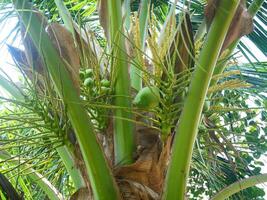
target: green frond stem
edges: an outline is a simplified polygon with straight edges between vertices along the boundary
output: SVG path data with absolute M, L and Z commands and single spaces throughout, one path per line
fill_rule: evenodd
M 64 21 L 64 24 L 68 31 L 70 31 L 72 33 L 73 37 L 75 36 L 75 32 L 71 16 L 69 12 L 64 4 L 62 0 L 54 0 L 59 12 L 60 16 L 61 16 L 63 21 Z
M 24 171 L 30 179 L 36 183 L 45 193 L 51 200 L 62 200 L 64 199 L 62 194 L 47 180 L 44 176 L 37 172 L 29 166 L 26 164 L 24 164 Z M 16 166 L 23 162 L 22 160 L 11 159 L 11 157 L 7 152 L 1 151 L 0 152 L 0 160 L 5 160 L 10 164 Z
M 3 200 L 7 200 L 2 191 L 0 189 L 0 198 Z
M 81 188 L 86 187 L 85 183 L 80 171 L 77 169 L 73 156 L 67 146 L 61 146 L 63 147 L 59 147 L 56 149 L 64 164 L 68 172 L 68 173 L 71 177 L 75 187 L 77 189 Z M 59 13 L 63 20 L 65 26 L 72 34 L 75 41 L 75 32 L 72 19 L 70 14 L 63 2 L 64 1 L 58 0 L 54 0 L 59 12 Z
M 121 6 L 121 0 L 116 0 L 112 1 L 108 1 L 108 9 L 110 21 L 110 29 L 112 53 L 113 57 L 112 64 L 114 70 L 115 86 L 115 105 L 126 108 L 122 109 L 119 108 L 115 110 L 114 131 L 114 142 L 115 164 L 130 164 L 133 160 L 134 143 L 133 130 L 133 123 L 122 119 L 132 119 L 132 114 L 128 111 L 131 109 L 130 88 L 130 83 L 129 79 L 127 57 L 125 45 L 125 41 L 123 37 L 123 28 Z
M 254 0 L 251 4 L 248 9 L 248 12 L 253 16 L 255 16 L 258 11 L 259 11 L 261 7 L 264 2 L 264 0 Z M 239 40 L 238 40 L 234 42 L 225 50 L 226 54 L 225 53 L 224 57 L 228 57 L 233 54 L 233 53 L 237 46 L 239 42 Z M 222 61 L 218 63 L 214 71 L 213 76 L 220 74 L 223 72 L 226 66 L 226 63 L 223 61 Z M 210 87 L 218 82 L 218 79 L 213 79 L 211 82 Z
M 132 87 L 138 91 L 142 88 L 142 82 L 141 71 L 134 66 L 133 64 L 129 64 L 130 70 L 131 87 Z M 124 25 L 126 30 L 126 31 L 130 31 L 131 25 L 131 10 L 130 3 L 131 5 L 131 0 L 125 0 L 123 3 L 123 16 L 125 19 Z M 134 63 L 139 63 L 137 58 L 134 58 Z
M 162 28 L 161 27 L 161 32 L 160 32 L 158 41 L 159 45 L 161 45 L 166 41 L 163 41 L 165 37 L 166 31 L 166 29 L 168 25 L 172 19 L 175 14 L 176 8 L 178 1 L 179 0 L 175 0 L 172 4 L 170 8 L 169 7 L 168 15 L 167 15 Z
M 186 100 L 184 106 L 177 128 L 172 149 L 172 153 L 164 188 L 163 199 L 166 200 L 171 200 L 175 199 L 180 200 L 184 200 L 186 195 L 186 187 L 194 145 L 197 134 L 202 111 L 209 84 L 212 77 L 213 71 L 228 30 L 237 8 L 240 0 L 221 0 L 219 6 L 208 34 L 202 50 L 201 50 L 197 66 L 193 75 Z
M 140 4 L 139 20 L 140 39 L 140 50 L 143 51 L 144 51 L 146 35 L 147 35 L 147 29 L 148 23 L 149 11 L 151 0 L 142 0 Z M 134 66 L 132 64 L 130 70 L 132 86 L 134 88 L 138 91 L 142 89 L 142 71 Z M 142 62 L 136 58 L 134 62 L 138 63 L 139 64 Z
M 97 200 L 104 200 L 108 199 L 113 200 L 120 198 L 116 184 L 102 150 L 100 145 L 97 140 L 94 130 L 89 117 L 77 92 L 65 65 L 44 29 L 40 20 L 27 0 L 13 0 L 13 3 L 21 19 L 28 31 L 35 45 L 43 57 L 52 80 L 56 88 L 58 93 L 62 99 L 66 108 L 69 118 L 75 132 L 80 147 L 91 185 L 94 197 Z
M 20 91 L 12 84 L 5 78 L 0 74 L 0 86 L 12 96 L 18 100 L 24 100 L 24 98 Z
M 33 200 L 32 194 L 28 188 L 26 184 L 24 179 L 20 176 L 18 178 L 18 182 L 20 186 L 22 189 L 25 199 Z
M 142 88 L 142 71 L 138 68 L 132 64 L 130 66 L 130 73 L 131 85 L 136 91 L 140 91 Z M 139 67 L 140 65 L 140 63 L 137 57 L 134 58 L 134 63 L 137 63 Z
M 123 3 L 123 16 L 125 19 L 124 25 L 127 31 L 131 30 L 130 29 L 131 23 L 131 0 L 124 0 Z
M 144 50 L 145 41 L 147 33 L 147 27 L 148 23 L 149 11 L 151 0 L 142 0 L 140 5 L 139 22 L 140 34 L 141 46 L 141 50 Z
M 228 186 L 216 194 L 211 200 L 223 200 L 227 199 L 234 194 L 239 192 L 247 188 L 254 186 L 258 184 L 261 184 L 267 182 L 267 174 L 262 174 L 260 175 L 252 176 L 236 182 Z
M 70 152 L 67 148 L 66 146 L 61 146 L 63 147 L 59 147 L 56 149 L 66 168 L 68 173 L 70 176 L 73 182 L 75 187 L 78 190 L 80 188 L 86 187 L 85 183 L 80 171 L 77 169 L 74 159 L 73 161 L 73 157 Z
M 205 20 L 203 20 L 198 29 L 195 35 L 195 41 L 197 41 L 204 37 L 204 36 L 206 32 L 206 24 Z

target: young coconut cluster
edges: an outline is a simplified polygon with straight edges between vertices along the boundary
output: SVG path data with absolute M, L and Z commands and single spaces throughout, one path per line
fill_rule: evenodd
M 88 89 L 91 95 L 93 94 L 94 97 L 99 96 L 110 94 L 111 89 L 110 88 L 110 81 L 104 78 L 100 81 L 100 86 L 99 83 L 94 79 L 93 70 L 91 69 L 87 69 L 85 70 L 80 70 L 79 74 L 80 76 L 81 81 L 82 81 L 84 87 L 85 85 L 86 89 Z
M 109 80 L 103 77 L 97 78 L 96 77 L 92 69 L 80 69 L 79 76 L 80 76 L 80 80 L 82 84 L 82 91 L 81 95 L 86 102 L 88 107 L 88 111 L 91 117 L 95 123 L 94 123 L 96 128 L 100 130 L 100 131 L 105 129 L 107 125 L 108 120 L 107 119 L 108 113 L 106 109 L 104 109 L 102 105 L 110 105 L 111 95 L 112 90 L 111 89 L 111 84 Z M 90 102 L 89 104 L 87 103 Z

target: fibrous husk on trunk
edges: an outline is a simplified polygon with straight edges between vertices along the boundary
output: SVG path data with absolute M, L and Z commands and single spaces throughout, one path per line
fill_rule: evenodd
M 137 157 L 136 162 L 130 165 L 120 166 L 114 168 L 113 173 L 116 179 L 121 195 L 122 199 L 129 200 L 159 200 L 162 189 L 169 158 L 171 145 L 171 136 L 166 140 L 165 144 L 162 144 L 159 137 L 159 132 L 151 128 L 146 128 L 141 126 L 137 128 L 137 132 L 136 145 L 139 146 L 139 151 Z M 112 134 L 112 120 L 110 120 L 109 128 L 107 130 L 105 134 L 98 134 L 98 138 L 102 145 L 110 165 L 112 165 L 113 151 L 112 141 L 107 143 L 106 140 L 111 136 L 107 134 Z M 80 189 L 74 193 L 70 200 L 75 199 L 79 200 L 88 199 L 93 199 L 88 180 L 87 182 L 87 188 Z M 84 177 L 86 173 L 85 168 L 83 163 L 80 151 L 78 146 L 76 146 L 76 162 L 79 166 Z
M 223 45 L 221 52 L 224 50 L 232 43 L 243 36 L 248 34 L 252 32 L 253 30 L 253 18 L 248 12 L 246 8 L 245 1 L 241 0 L 236 12 L 236 13 L 229 28 L 228 32 Z M 205 14 L 208 30 L 211 25 L 214 17 L 219 5 L 221 0 L 209 0 L 207 5 L 205 9 Z
M 163 184 L 170 154 L 171 141 L 171 137 L 169 137 L 164 145 L 161 143 L 159 138 L 153 145 L 145 149 L 141 152 L 139 157 L 136 162 L 130 165 L 115 168 L 114 173 L 119 183 L 119 187 L 122 193 L 123 199 L 130 199 L 141 200 L 145 199 L 152 200 L 159 199 L 160 195 L 162 191 Z
M 149 188 L 144 185 L 140 184 L 140 183 L 129 180 L 123 179 L 125 180 L 118 180 L 118 186 L 119 186 L 122 197 L 122 199 L 127 200 L 155 200 L 159 199 L 159 194 L 158 194 Z
M 81 188 L 76 191 L 70 198 L 69 200 L 92 200 L 93 198 L 91 193 L 89 192 L 87 187 L 85 188 Z
M 145 134 L 144 131 L 150 132 L 143 136 L 139 136 L 144 140 L 140 144 L 142 147 L 142 152 L 140 152 L 136 162 L 130 165 L 115 167 L 113 171 L 115 177 L 121 194 L 122 199 L 129 200 L 159 200 L 162 190 L 166 171 L 169 159 L 172 139 L 170 135 L 164 144 L 161 143 L 159 137 L 155 141 L 156 133 L 152 133 L 153 131 L 148 128 L 142 128 L 143 134 Z M 70 200 L 82 200 L 93 199 L 91 190 L 87 190 L 90 189 L 89 183 L 87 181 L 87 188 L 82 188 L 75 192 L 72 196 Z M 82 162 L 82 158 L 78 158 L 81 162 L 79 168 L 83 168 L 85 167 Z M 75 149 L 79 152 L 79 147 Z M 103 139 L 99 141 L 103 143 Z M 101 138 L 106 136 L 101 135 Z M 83 177 L 85 172 L 83 171 Z

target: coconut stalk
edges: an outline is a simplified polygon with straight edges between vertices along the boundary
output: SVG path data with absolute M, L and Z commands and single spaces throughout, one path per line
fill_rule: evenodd
M 141 5 L 140 3 L 139 23 L 140 33 L 141 47 L 143 51 L 144 49 L 145 44 L 145 40 L 147 33 L 147 29 L 149 13 L 149 9 L 151 1 L 152 0 L 142 0 Z
M 72 20 L 71 16 L 69 12 L 64 4 L 62 0 L 54 0 L 55 3 L 58 9 L 59 13 L 62 18 L 62 19 L 64 22 L 64 24 L 68 31 L 70 31 L 72 34 L 74 38 L 75 36 L 75 31 Z
M 45 31 L 39 18 L 35 13 L 27 0 L 13 0 L 13 3 L 17 11 L 29 33 L 34 43 L 43 59 L 49 73 L 57 91 L 57 92 L 62 99 L 66 108 L 68 116 L 73 127 L 80 147 L 93 193 L 94 199 L 99 200 L 111 199 L 111 200 L 120 198 L 116 184 L 99 143 L 98 142 L 93 129 L 91 122 L 75 87 L 70 75 L 67 70 L 67 67 L 61 59 L 56 49 L 51 42 L 49 37 Z
M 123 9 L 123 16 L 125 19 L 124 25 L 126 30 L 128 31 L 130 30 L 131 22 L 131 0 L 124 0 L 123 3 L 122 7 Z
M 145 48 L 145 40 L 147 33 L 147 29 L 149 13 L 150 0 L 142 0 L 140 4 L 139 11 L 139 29 L 140 35 L 136 37 L 140 37 L 140 44 L 137 45 L 141 48 L 136 51 L 142 51 L 137 53 L 138 54 L 140 54 Z M 138 91 L 142 89 L 142 72 L 140 69 L 133 65 L 132 64 L 130 69 L 131 71 L 131 77 L 132 87 L 136 89 Z M 138 56 L 136 56 L 134 60 L 134 63 L 136 63 L 140 66 L 142 66 L 142 61 L 138 59 Z
M 56 148 L 56 150 L 58 153 L 61 159 L 65 166 L 67 171 L 71 178 L 75 187 L 77 190 L 86 186 L 84 180 L 80 171 L 77 167 L 74 160 L 73 155 L 66 145 L 61 147 Z
M 242 180 L 240 180 L 228 186 L 215 195 L 211 200 L 223 200 L 227 199 L 234 194 L 240 192 L 240 191 L 253 186 L 267 182 L 267 174 L 262 174 L 260 175 L 252 176 L 248 178 L 246 178 Z
M 145 47 L 145 40 L 147 33 L 147 29 L 149 13 L 149 8 L 151 1 L 152 0 L 142 0 L 140 4 L 139 11 L 138 19 L 139 31 L 140 35 L 136 36 L 140 38 L 140 44 L 138 44 L 139 49 L 137 51 L 144 51 Z M 131 86 L 138 91 L 142 89 L 142 71 L 132 64 L 131 63 L 130 68 Z M 131 10 L 130 5 L 131 1 L 129 0 L 125 0 L 123 3 L 125 22 L 124 24 L 127 31 L 130 31 L 131 19 L 130 20 L 131 14 Z M 134 59 L 134 63 L 137 63 L 140 67 L 142 62 L 138 59 L 137 55 Z
M 174 199 L 181 200 L 185 199 L 186 191 L 186 187 L 194 145 L 197 134 L 198 128 L 205 99 L 209 85 L 213 72 L 228 30 L 237 8 L 239 4 L 240 0 L 221 0 L 212 23 L 202 50 L 201 51 L 194 74 L 191 81 L 188 93 L 177 128 L 172 149 L 172 153 L 164 188 L 163 199 L 168 200 L 172 200 Z
M 121 5 L 121 0 L 115 0 L 113 1 L 107 1 L 108 7 L 108 18 L 110 19 L 109 26 L 110 30 L 109 30 L 112 58 L 112 65 L 114 70 L 115 90 L 115 105 L 119 107 L 115 110 L 114 131 L 114 142 L 115 164 L 118 165 L 129 164 L 133 162 L 134 141 L 133 132 L 133 123 L 128 119 L 132 119 L 132 115 L 130 112 L 131 107 L 130 90 L 130 82 L 129 80 L 127 56 L 124 37 L 123 34 L 123 27 Z

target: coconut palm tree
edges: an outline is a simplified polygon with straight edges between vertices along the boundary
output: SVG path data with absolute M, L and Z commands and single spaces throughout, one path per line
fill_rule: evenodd
M 261 42 L 267 36 L 264 26 L 266 22 L 266 4 L 263 0 L 245 1 L 238 0 L 190 1 L 177 2 L 144 0 L 139 2 L 127 0 L 101 1 L 44 1 L 15 0 L 1 2 L 1 8 L 3 12 L 2 23 L 9 16 L 14 15 L 18 16 L 17 29 L 22 41 L 23 49 L 9 44 L 8 49 L 20 74 L 20 84 L 14 83 L 8 76 L 0 75 L 0 84 L 12 97 L 1 97 L 2 105 L 0 117 L 1 122 L 0 179 L 1 199 L 65 199 L 163 199 L 169 200 L 200 199 L 209 197 L 216 200 L 230 197 L 234 199 L 261 198 L 264 194 L 263 190 L 254 185 L 267 182 L 267 175 L 260 173 L 263 163 L 257 159 L 266 152 L 266 110 L 266 63 L 251 60 L 249 56 L 253 54 L 239 38 L 250 33 L 249 37 L 265 55 L 267 49 Z M 235 56 L 237 47 L 250 60 L 249 64 L 239 64 Z M 253 33 L 253 19 L 254 15 L 255 29 Z

